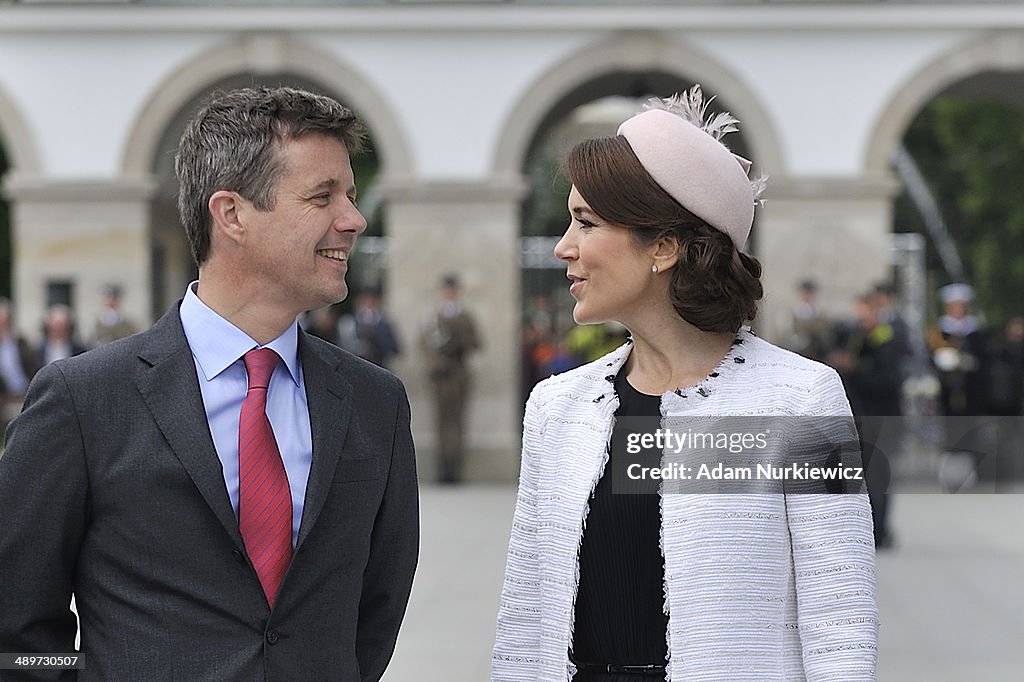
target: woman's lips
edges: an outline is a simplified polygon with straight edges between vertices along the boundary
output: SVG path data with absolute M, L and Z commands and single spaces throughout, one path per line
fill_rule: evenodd
M 566 275 L 572 282 L 569 288 L 570 294 L 576 297 L 583 284 L 586 281 L 581 278 L 577 277 L 573 275 Z

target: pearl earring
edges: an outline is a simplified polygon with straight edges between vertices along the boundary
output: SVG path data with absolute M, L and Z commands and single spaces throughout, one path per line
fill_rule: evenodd
M 651 269 L 652 273 L 658 274 L 658 269 L 657 265 L 652 265 Z

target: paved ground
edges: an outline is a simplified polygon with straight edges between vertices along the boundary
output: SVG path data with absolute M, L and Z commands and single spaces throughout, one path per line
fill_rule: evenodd
M 879 555 L 878 572 L 882 629 L 878 680 L 882 682 L 1015 682 L 1024 676 L 1024 495 L 952 495 L 904 493 L 894 496 L 891 513 L 898 546 Z M 423 534 L 421 561 L 408 614 L 386 682 L 485 682 L 488 678 L 489 657 L 514 497 L 514 487 L 474 485 L 452 488 L 425 487 L 422 494 Z

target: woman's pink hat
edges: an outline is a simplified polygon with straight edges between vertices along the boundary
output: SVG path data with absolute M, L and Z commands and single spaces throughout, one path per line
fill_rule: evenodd
M 748 176 L 751 162 L 734 154 L 720 141 L 726 133 L 737 131 L 738 120 L 725 111 L 705 120 L 709 100 L 705 101 L 699 85 L 695 85 L 687 92 L 677 94 L 667 99 L 651 99 L 644 106 L 645 110 L 619 125 L 618 134 L 626 139 L 642 165 L 656 182 L 685 208 L 715 228 L 727 234 L 737 248 L 741 248 L 749 235 L 753 220 L 755 206 L 766 185 L 766 176 L 752 182 Z

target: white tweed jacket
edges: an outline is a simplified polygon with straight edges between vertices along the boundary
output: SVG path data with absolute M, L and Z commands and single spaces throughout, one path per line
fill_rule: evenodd
M 667 681 L 840 681 L 875 680 L 878 624 L 871 514 L 866 494 L 664 494 L 661 499 L 665 605 L 669 617 Z M 530 396 L 525 412 L 521 471 L 492 659 L 492 682 L 570 681 L 576 671 L 569 658 L 579 572 L 578 553 L 592 491 L 603 472 L 618 399 L 611 383 L 632 349 L 628 343 L 599 360 L 539 383 Z M 745 327 L 721 365 L 697 387 L 661 396 L 663 416 L 848 415 L 850 409 L 840 379 L 832 369 L 759 340 Z

